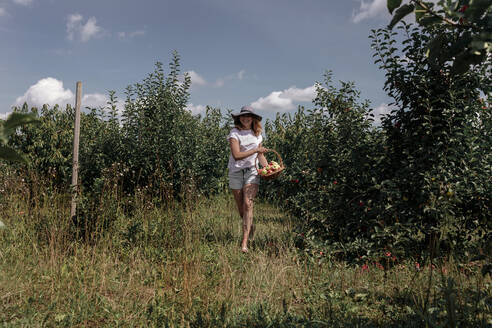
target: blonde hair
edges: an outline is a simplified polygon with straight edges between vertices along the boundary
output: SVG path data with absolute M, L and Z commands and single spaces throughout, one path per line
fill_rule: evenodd
M 253 114 L 252 119 L 251 129 L 256 137 L 257 137 L 261 134 L 262 130 L 262 126 L 260 120 L 258 120 Z M 234 117 L 234 123 L 235 127 L 239 129 L 243 129 L 244 128 L 240 121 L 239 116 L 235 116 L 237 117 Z

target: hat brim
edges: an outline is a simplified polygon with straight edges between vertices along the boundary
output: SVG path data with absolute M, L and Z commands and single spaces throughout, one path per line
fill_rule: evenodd
M 250 115 L 255 117 L 261 121 L 262 120 L 262 116 L 256 114 L 245 112 L 246 113 L 232 114 L 230 115 L 234 118 L 235 118 L 246 115 Z

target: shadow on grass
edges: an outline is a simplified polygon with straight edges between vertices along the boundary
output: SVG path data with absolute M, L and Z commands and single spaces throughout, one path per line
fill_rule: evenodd
M 280 256 L 285 250 L 293 247 L 293 238 L 289 232 L 284 232 L 278 235 L 273 235 L 266 233 L 258 234 L 255 238 L 250 244 L 250 248 L 254 251 L 260 251 L 264 252 L 267 256 L 274 257 Z
M 413 328 L 414 327 L 423 327 L 424 322 L 415 315 L 411 314 L 398 315 L 398 319 L 386 318 L 382 320 L 375 321 L 352 312 L 345 312 L 339 311 L 328 316 L 324 316 L 309 308 L 304 314 L 295 313 L 288 310 L 285 301 L 283 312 L 274 312 L 268 304 L 256 304 L 245 308 L 231 309 L 225 304 L 218 308 L 210 308 L 207 310 L 201 310 L 185 315 L 186 326 L 199 328 L 216 327 L 229 327 L 233 328 L 246 327 L 250 328 L 271 327 L 287 328 L 288 327 L 307 327 L 311 328 L 332 327 L 403 327 Z M 166 316 L 155 317 L 155 307 L 149 312 L 147 310 L 147 319 L 149 324 L 157 326 L 166 326 L 183 325 L 184 323 L 182 319 L 176 322 Z M 158 318 L 157 322 L 154 320 Z
M 272 215 L 264 214 L 260 214 L 262 215 L 257 215 L 255 218 L 255 222 L 260 223 L 273 223 L 282 224 L 286 223 L 287 220 L 289 220 L 286 216 L 277 214 L 270 214 Z

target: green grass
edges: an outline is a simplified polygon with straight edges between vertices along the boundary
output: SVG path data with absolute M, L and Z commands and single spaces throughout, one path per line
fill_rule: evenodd
M 4 198 L 0 216 L 8 228 L 0 230 L 0 327 L 218 327 L 417 327 L 442 325 L 486 327 L 492 323 L 491 308 L 491 278 L 480 274 L 481 263 L 460 264 L 447 261 L 433 270 L 426 267 L 417 270 L 412 262 L 403 262 L 386 271 L 370 265 L 367 271 L 358 266 L 331 260 L 325 255 L 308 256 L 294 246 L 296 237 L 294 220 L 271 205 L 258 203 L 255 209 L 256 236 L 247 255 L 240 252 L 241 223 L 230 195 L 189 200 L 186 207 L 175 203 L 173 208 L 159 208 L 137 197 L 118 201 L 108 198 L 76 227 L 69 219 L 69 203 L 67 197 L 59 196 L 44 197 L 31 204 L 20 196 L 12 195 Z M 85 220 L 93 220 L 92 229 L 87 229 Z M 73 238 L 80 231 L 79 238 Z

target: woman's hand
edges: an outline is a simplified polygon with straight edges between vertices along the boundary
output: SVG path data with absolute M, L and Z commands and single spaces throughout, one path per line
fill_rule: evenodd
M 256 150 L 256 152 L 262 154 L 269 151 L 270 150 L 261 146 L 259 146 Z

